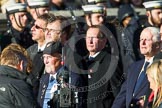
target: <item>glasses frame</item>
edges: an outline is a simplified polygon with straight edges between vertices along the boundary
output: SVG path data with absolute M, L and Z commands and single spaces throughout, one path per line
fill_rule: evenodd
M 32 26 L 36 28 L 36 29 L 40 29 L 44 30 L 45 29 L 35 24 Z
M 43 31 L 46 32 L 51 32 L 59 34 L 63 31 L 61 30 L 52 29 L 44 28 Z

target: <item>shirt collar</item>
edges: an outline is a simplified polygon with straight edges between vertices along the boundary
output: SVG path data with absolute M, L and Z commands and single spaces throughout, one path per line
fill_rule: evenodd
M 50 80 L 52 76 L 56 79 L 56 77 L 57 73 L 53 74 L 50 74 Z
M 42 52 L 45 48 L 46 44 L 45 44 L 41 46 L 38 46 L 38 51 L 41 50 Z
M 97 53 L 91 56 L 89 54 L 89 57 L 91 57 L 95 58 L 100 52 L 97 52 Z
M 149 67 L 153 62 L 153 60 L 154 56 L 152 57 L 148 60 L 145 59 L 145 63 L 146 61 L 149 62 Z

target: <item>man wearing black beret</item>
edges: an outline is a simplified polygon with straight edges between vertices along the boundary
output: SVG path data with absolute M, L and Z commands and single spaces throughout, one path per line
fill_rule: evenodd
M 38 95 L 38 103 L 41 107 L 46 108 L 47 108 L 48 104 L 48 100 L 49 101 L 51 100 L 53 96 L 55 91 L 57 91 L 58 88 L 57 87 L 58 81 L 57 83 L 56 77 L 59 72 L 63 71 L 63 68 L 61 64 L 61 56 L 62 48 L 61 43 L 57 42 L 51 42 L 47 44 L 43 52 L 43 54 L 42 58 L 44 62 L 45 66 L 45 74 L 43 74 L 40 80 L 40 83 Z

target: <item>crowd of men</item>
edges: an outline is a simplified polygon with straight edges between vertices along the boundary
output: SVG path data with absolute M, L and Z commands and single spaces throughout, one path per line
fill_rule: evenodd
M 60 108 L 64 107 L 69 108 L 152 108 L 152 103 L 148 101 L 151 91 L 149 86 L 149 82 L 146 76 L 146 69 L 155 61 L 162 58 L 161 48 L 162 18 L 162 1 L 158 0 L 145 2 L 143 4 L 146 9 L 146 13 L 147 19 L 145 24 L 141 23 L 138 15 L 131 4 L 121 4 L 118 10 L 118 22 L 112 23 L 106 20 L 107 14 L 106 0 L 89 0 L 86 5 L 83 5 L 82 8 L 85 14 L 79 21 L 61 16 L 56 16 L 49 12 L 49 2 L 46 0 L 27 0 L 23 3 L 17 3 L 11 4 L 6 7 L 6 13 L 9 24 L 9 28 L 0 40 L 1 53 L 0 58 L 0 108 Z M 162 108 L 161 104 L 158 108 Z

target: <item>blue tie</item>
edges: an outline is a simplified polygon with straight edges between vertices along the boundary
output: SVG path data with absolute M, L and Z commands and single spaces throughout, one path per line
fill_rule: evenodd
M 140 86 L 143 80 L 146 76 L 146 71 L 147 67 L 149 64 L 149 62 L 145 62 L 145 64 L 143 70 L 139 76 L 136 82 L 135 89 L 134 88 L 134 93 L 136 93 L 136 92 Z

